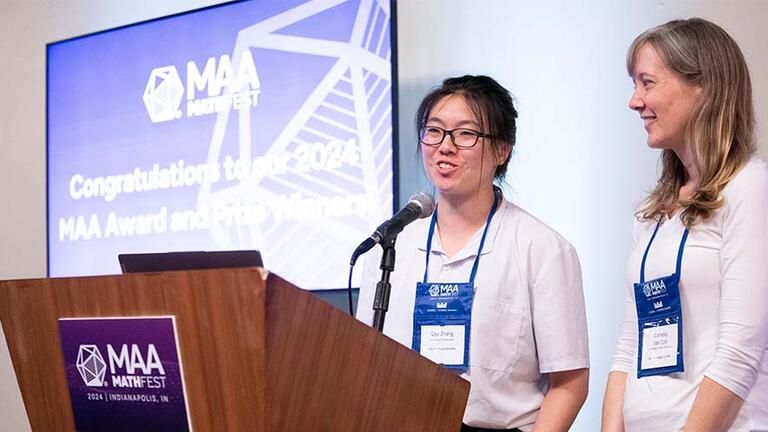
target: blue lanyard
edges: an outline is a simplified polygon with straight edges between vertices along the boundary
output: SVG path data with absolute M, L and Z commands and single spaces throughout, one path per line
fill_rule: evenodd
M 645 266 L 647 257 L 652 243 L 658 231 L 661 224 L 661 220 L 659 220 L 650 239 L 643 256 L 641 265 L 640 274 L 640 279 L 639 283 L 641 284 L 645 283 Z M 678 250 L 675 274 L 678 275 L 679 279 L 681 272 L 681 265 L 683 254 L 684 248 L 689 232 L 688 228 L 686 228 L 682 236 Z
M 470 277 L 469 283 L 473 285 L 478 266 L 479 266 L 480 255 L 485 241 L 489 226 L 493 216 L 497 210 L 500 199 L 500 190 L 494 187 L 494 200 L 491 209 L 487 218 L 483 233 L 481 239 L 476 258 L 474 262 Z M 427 283 L 429 263 L 429 260 L 431 252 L 431 245 L 434 234 L 437 218 L 437 208 L 432 217 L 428 235 L 426 251 L 426 262 L 423 283 Z

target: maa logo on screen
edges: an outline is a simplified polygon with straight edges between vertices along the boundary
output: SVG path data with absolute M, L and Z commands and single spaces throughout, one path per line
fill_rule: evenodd
M 143 96 L 144 103 L 153 124 L 182 118 L 184 114 L 181 109 L 183 97 L 186 91 L 186 118 L 247 108 L 257 105 L 260 91 L 260 82 L 251 51 L 245 49 L 233 63 L 229 55 L 225 54 L 219 57 L 209 57 L 201 69 L 193 60 L 186 63 L 186 83 L 183 82 L 175 66 L 165 66 L 156 68 L 151 71 Z

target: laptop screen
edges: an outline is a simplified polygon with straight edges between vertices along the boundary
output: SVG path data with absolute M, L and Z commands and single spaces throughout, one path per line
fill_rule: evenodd
M 161 271 L 209 269 L 226 268 L 263 267 L 263 262 L 260 252 L 255 250 L 239 250 L 235 251 L 200 251 L 153 253 L 121 254 L 117 256 L 123 273 L 154 272 Z

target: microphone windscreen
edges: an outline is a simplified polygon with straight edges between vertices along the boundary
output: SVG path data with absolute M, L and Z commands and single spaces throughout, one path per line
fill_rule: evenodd
M 435 209 L 436 204 L 434 199 L 431 194 L 423 192 L 419 192 L 409 197 L 409 202 L 413 202 L 419 206 L 420 210 L 419 218 L 425 218 L 431 216 Z

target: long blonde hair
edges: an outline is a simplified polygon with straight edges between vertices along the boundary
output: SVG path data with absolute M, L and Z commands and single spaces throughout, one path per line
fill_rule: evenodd
M 674 20 L 640 34 L 632 43 L 627 52 L 627 69 L 631 76 L 634 69 L 638 51 L 645 45 L 652 47 L 663 62 L 682 79 L 701 88 L 702 93 L 686 128 L 686 137 L 693 146 L 695 162 L 701 177 L 698 187 L 686 200 L 678 200 L 680 188 L 685 184 L 686 176 L 683 164 L 673 150 L 665 149 L 661 155 L 662 173 L 655 187 L 641 205 L 636 216 L 642 220 L 656 220 L 682 208 L 681 219 L 688 228 L 700 220 L 706 220 L 723 205 L 722 190 L 756 151 L 754 131 L 755 120 L 749 71 L 738 45 L 722 28 L 711 22 L 700 18 Z

